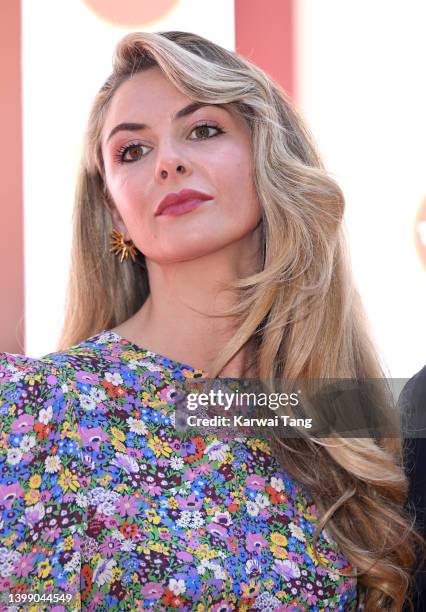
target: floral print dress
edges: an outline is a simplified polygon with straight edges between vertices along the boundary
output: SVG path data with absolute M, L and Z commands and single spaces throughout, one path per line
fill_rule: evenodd
M 259 610 L 276 612 L 295 611 L 356 610 L 357 579 L 339 574 L 339 570 L 354 570 L 324 530 L 318 541 L 321 564 L 313 553 L 313 532 L 319 514 L 308 494 L 281 469 L 264 440 L 242 436 L 226 441 L 210 435 L 181 438 L 174 425 L 176 388 L 185 381 L 204 376 L 202 371 L 143 349 L 108 329 L 71 348 L 38 359 L 0 352 L 0 610 L 99 611 L 136 610 L 218 612 Z

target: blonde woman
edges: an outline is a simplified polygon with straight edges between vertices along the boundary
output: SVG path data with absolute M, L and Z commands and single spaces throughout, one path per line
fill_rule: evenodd
M 32 595 L 57 612 L 69 609 L 102 610 L 347 610 L 400 610 L 404 602 L 415 557 L 415 536 L 403 511 L 407 487 L 397 440 L 337 439 L 330 445 L 316 438 L 271 441 L 240 435 L 226 442 L 208 434 L 180 439 L 173 423 L 178 384 L 204 377 L 279 379 L 375 378 L 383 376 L 366 329 L 363 312 L 346 263 L 341 229 L 344 201 L 340 189 L 327 174 L 307 130 L 291 103 L 270 77 L 248 61 L 199 36 L 183 32 L 131 33 L 118 44 L 112 73 L 96 97 L 90 115 L 77 191 L 69 301 L 59 350 L 40 359 L 2 354 L 0 501 L 2 513 L 0 587 L 10 606 Z

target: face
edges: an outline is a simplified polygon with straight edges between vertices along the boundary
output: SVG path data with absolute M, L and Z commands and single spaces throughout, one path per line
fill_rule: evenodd
M 148 260 L 165 263 L 189 260 L 215 252 L 234 243 L 247 243 L 260 223 L 261 213 L 253 181 L 251 139 L 249 129 L 244 119 L 228 107 L 207 105 L 175 115 L 194 101 L 177 90 L 167 79 L 157 66 L 135 75 L 119 87 L 112 100 L 106 118 L 102 134 L 102 149 L 107 187 L 113 203 L 112 210 L 114 226 L 131 239 Z M 171 192 L 176 194 L 182 190 L 195 190 L 212 197 L 184 214 L 156 214 L 160 202 Z M 120 127 L 120 124 L 135 124 Z

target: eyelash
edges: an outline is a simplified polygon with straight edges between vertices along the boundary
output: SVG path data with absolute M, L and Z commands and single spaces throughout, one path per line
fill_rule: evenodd
M 147 145 L 144 145 L 139 142 L 132 142 L 122 146 L 114 155 L 116 163 L 123 164 L 128 163 L 132 163 L 139 160 L 140 158 L 133 160 L 125 160 L 124 157 L 128 150 L 134 147 L 144 147 Z M 217 125 L 212 124 L 208 122 L 204 122 L 196 125 L 192 128 L 190 133 L 197 129 L 201 127 L 205 127 L 212 128 L 218 131 L 216 134 L 204 138 L 196 139 L 189 139 L 192 140 L 206 140 L 220 135 L 226 133 L 223 129 Z M 140 156 L 142 157 L 147 154 Z

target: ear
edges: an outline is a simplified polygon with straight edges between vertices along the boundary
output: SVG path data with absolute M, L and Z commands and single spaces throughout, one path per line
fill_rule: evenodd
M 106 208 L 107 208 L 111 216 L 113 227 L 119 231 L 124 234 L 124 240 L 129 240 L 129 234 L 126 226 L 119 212 L 108 191 L 106 191 L 104 199 Z
M 129 239 L 128 234 L 127 228 L 118 210 L 114 204 L 112 207 L 109 207 L 112 220 L 114 228 L 123 233 L 124 235 L 124 239 L 127 240 Z

